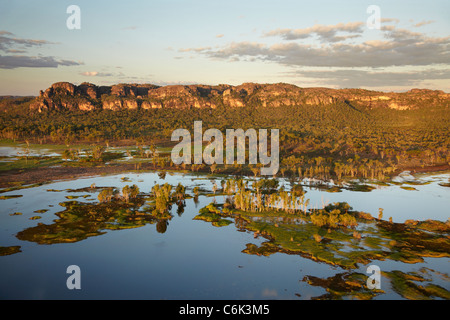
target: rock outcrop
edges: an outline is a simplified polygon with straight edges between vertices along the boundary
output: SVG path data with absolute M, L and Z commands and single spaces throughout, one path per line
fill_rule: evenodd
M 410 109 L 428 105 L 443 104 L 448 106 L 450 102 L 450 94 L 438 90 L 416 89 L 401 93 L 372 91 L 361 89 L 300 88 L 294 85 L 282 83 L 270 84 L 245 83 L 238 86 L 234 86 L 222 84 L 217 86 L 199 85 L 182 85 L 158 86 L 150 84 L 119 84 L 111 86 L 99 86 L 89 83 L 75 85 L 68 82 L 57 82 L 40 94 L 29 107 L 39 112 L 46 110 L 60 110 L 64 109 L 89 111 L 99 109 L 117 110 L 126 109 L 194 108 L 214 108 L 221 107 L 238 108 L 246 106 L 258 106 L 274 108 L 282 106 L 311 105 L 328 105 L 340 102 L 372 108 L 380 107 L 398 109 Z

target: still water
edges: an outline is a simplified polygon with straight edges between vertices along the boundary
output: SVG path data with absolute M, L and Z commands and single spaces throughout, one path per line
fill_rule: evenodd
M 305 276 L 330 277 L 343 271 L 340 267 L 330 265 L 292 254 L 276 253 L 269 256 L 250 255 L 242 252 L 249 243 L 259 245 L 268 239 L 254 237 L 253 233 L 239 230 L 234 223 L 218 228 L 209 223 L 193 219 L 201 208 L 212 202 L 212 196 L 200 196 L 197 203 L 188 198 L 183 213 L 177 214 L 175 204 L 172 209 L 172 217 L 164 233 L 158 232 L 155 224 L 149 224 L 136 228 L 121 230 L 104 230 L 104 234 L 94 236 L 72 243 L 39 244 L 31 241 L 23 241 L 16 238 L 17 233 L 40 224 L 51 225 L 57 218 L 56 213 L 64 210 L 60 203 L 68 200 L 68 196 L 80 196 L 76 201 L 96 203 L 98 193 L 72 192 L 68 190 L 88 187 L 92 185 L 121 188 L 126 185 L 136 184 L 142 192 L 149 193 L 154 183 L 176 185 L 180 182 L 187 187 L 186 193 L 191 194 L 195 185 L 210 191 L 215 177 L 206 175 L 168 174 L 163 180 L 155 173 L 127 173 L 117 175 L 93 177 L 66 181 L 61 181 L 36 187 L 2 193 L 3 196 L 18 195 L 23 197 L 0 200 L 0 247 L 20 246 L 20 252 L 0 257 L 0 299 L 310 299 L 326 293 L 323 287 L 313 286 L 304 281 Z M 450 173 L 414 176 L 421 184 L 412 186 L 417 190 L 405 190 L 399 185 L 380 186 L 370 192 L 342 191 L 335 194 L 313 188 L 306 188 L 306 197 L 310 199 L 310 207 L 320 207 L 324 204 L 340 201 L 348 202 L 355 210 L 364 211 L 376 216 L 380 207 L 384 209 L 384 220 L 392 216 L 394 222 L 403 222 L 408 219 L 424 220 L 431 219 L 446 221 L 450 216 L 450 188 L 438 184 L 449 180 Z M 416 271 L 424 267 L 446 274 L 450 272 L 450 258 L 425 258 L 423 263 L 407 264 L 396 261 L 376 261 L 382 270 Z M 81 271 L 81 290 L 69 290 L 65 284 L 69 275 L 65 272 L 69 265 L 78 265 Z M 382 280 L 382 288 L 385 293 L 375 298 L 386 299 L 399 299 L 403 298 L 389 287 L 389 283 Z M 450 291 L 450 284 L 447 278 L 436 277 L 433 282 Z M 365 273 L 367 266 L 361 264 L 359 272 Z M 218 203 L 223 202 L 223 196 L 215 196 Z M 41 213 L 34 212 L 43 209 L 49 210 Z M 29 219 L 36 216 L 41 217 L 35 220 Z M 282 180 L 288 187 L 290 182 Z M 11 215 L 17 211 L 21 215 Z M 123 176 L 130 179 L 124 182 Z M 216 179 L 219 186 L 221 178 Z

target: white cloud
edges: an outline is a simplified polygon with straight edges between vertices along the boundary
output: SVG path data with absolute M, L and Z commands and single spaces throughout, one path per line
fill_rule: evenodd
M 86 71 L 86 72 L 79 73 L 84 76 L 105 77 L 113 76 L 113 74 L 111 73 L 106 73 L 94 71 Z
M 419 27 L 430 24 L 435 22 L 434 20 L 430 20 L 426 21 L 424 19 L 424 21 L 414 24 L 414 27 Z
M 287 73 L 280 73 L 290 77 L 294 77 L 315 83 L 337 87 L 384 87 L 395 86 L 399 87 L 416 86 L 434 81 L 442 83 L 450 80 L 450 37 L 433 37 L 424 33 L 398 27 L 399 19 L 387 18 L 381 21 L 392 25 L 383 25 L 374 39 L 367 39 L 363 22 L 343 23 L 332 25 L 315 25 L 309 28 L 297 29 L 276 29 L 265 33 L 262 39 L 269 37 L 281 37 L 280 41 L 273 43 L 262 41 L 249 41 L 233 42 L 223 46 L 190 48 L 179 51 L 199 54 L 212 59 L 231 61 L 258 61 L 275 63 L 291 70 Z M 317 41 L 302 41 L 303 39 L 314 40 L 317 37 Z M 356 39 L 351 42 L 347 39 Z M 432 23 L 427 21 L 422 23 Z
M 225 46 L 213 48 L 205 47 L 183 49 L 179 52 L 194 52 L 215 59 L 229 59 L 230 61 L 254 59 L 262 61 L 270 61 L 289 66 L 328 67 L 370 67 L 374 68 L 396 66 L 422 66 L 436 64 L 447 64 L 450 60 L 450 37 L 434 38 L 419 32 L 415 32 L 393 26 L 383 26 L 380 31 L 384 40 L 368 40 L 364 42 L 350 43 L 345 41 L 348 36 L 358 36 L 363 23 L 348 23 L 329 26 L 317 25 L 311 28 L 299 29 L 277 29 L 265 34 L 267 36 L 281 35 L 286 40 L 303 38 L 316 34 L 321 38 L 320 43 L 312 44 L 294 41 L 286 41 L 270 45 L 262 42 L 233 42 Z M 353 33 L 343 36 L 336 35 L 337 30 L 346 30 Z
M 423 70 L 405 71 L 380 71 L 353 69 L 343 69 L 331 70 L 328 68 L 322 68 L 313 70 L 296 70 L 288 72 L 285 75 L 292 78 L 309 78 L 314 79 L 324 85 L 334 85 L 339 84 L 339 87 L 344 88 L 373 87 L 400 86 L 407 87 L 420 86 L 424 81 L 435 80 L 446 80 L 450 81 L 450 68 L 436 69 L 438 68 L 431 68 Z
M 264 36 L 281 36 L 282 39 L 287 40 L 295 40 L 308 38 L 316 35 L 320 41 L 325 42 L 336 42 L 344 40 L 348 38 L 352 38 L 357 37 L 363 32 L 364 23 L 360 22 L 350 22 L 348 23 L 339 23 L 335 25 L 325 25 L 317 24 L 312 27 L 305 28 L 301 29 L 278 29 L 267 32 Z M 354 35 L 346 36 L 338 36 L 336 35 L 341 32 L 350 33 Z

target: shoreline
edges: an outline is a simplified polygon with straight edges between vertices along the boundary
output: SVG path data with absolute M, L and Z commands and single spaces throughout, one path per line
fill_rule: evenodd
M 138 170 L 135 163 L 125 163 L 123 164 L 112 164 L 86 167 L 78 166 L 55 166 L 26 169 L 16 169 L 5 171 L 0 174 L 0 189 L 34 184 L 41 184 L 61 180 L 65 180 L 98 175 L 118 174 L 129 171 L 143 172 L 154 171 L 194 172 L 192 171 L 175 167 L 154 168 L 152 163 L 142 163 Z M 398 169 L 390 178 L 397 176 L 402 172 L 408 171 L 412 174 L 450 171 L 450 164 L 423 167 L 406 167 Z M 221 172 L 219 174 L 226 174 L 235 175 L 237 174 Z M 208 172 L 210 170 L 200 170 L 195 172 Z

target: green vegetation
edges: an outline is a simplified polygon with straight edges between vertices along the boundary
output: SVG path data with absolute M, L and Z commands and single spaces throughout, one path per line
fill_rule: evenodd
M 22 251 L 19 249 L 22 247 L 18 246 L 12 246 L 6 247 L 0 246 L 0 256 L 2 256 L 14 254 Z
M 253 232 L 255 238 L 262 236 L 267 240 L 258 245 L 249 242 L 243 252 L 249 254 L 267 256 L 278 252 L 298 255 L 317 261 L 340 267 L 347 270 L 325 279 L 307 275 L 303 280 L 310 285 L 323 287 L 328 293 L 311 299 L 371 299 L 384 292 L 384 290 L 368 289 L 366 284 L 367 276 L 352 270 L 379 260 L 392 260 L 410 264 L 424 262 L 423 257 L 450 257 L 450 221 L 444 222 L 431 220 L 421 221 L 409 220 L 404 223 L 394 223 L 375 218 L 367 213 L 355 211 L 346 203 L 334 203 L 326 206 L 322 209 L 295 210 L 265 207 L 261 210 L 256 206 L 241 206 L 235 201 L 248 191 L 243 191 L 246 184 L 239 180 L 234 179 L 226 183 L 231 190 L 235 184 L 235 193 L 231 195 L 223 205 L 212 203 L 201 209 L 195 219 L 213 222 L 233 218 L 238 228 Z M 425 276 L 426 271 L 423 267 L 417 272 L 404 273 L 396 270 L 381 273 L 389 281 L 393 290 L 406 299 L 419 299 L 450 298 L 450 291 L 434 283 L 429 276 Z M 448 281 L 448 275 L 436 274 L 436 276 L 444 277 Z M 271 190 L 272 194 L 278 194 L 280 190 Z M 257 201 L 258 197 L 254 196 L 251 201 Z M 294 187 L 291 193 L 298 191 Z M 380 215 L 384 211 L 380 207 Z M 423 281 L 424 285 L 416 284 Z
M 413 187 L 407 186 L 401 186 L 400 188 L 405 190 L 416 191 L 417 191 L 417 189 Z
M 212 203 L 207 206 L 201 209 L 200 210 L 198 215 L 194 217 L 194 220 L 202 220 L 207 222 L 211 222 L 213 226 L 219 227 L 226 226 L 232 223 L 232 221 L 223 218 L 224 215 L 222 214 L 220 209 L 217 208 L 214 204 L 215 203 Z
M 38 209 L 40 210 L 36 210 L 33 212 L 38 213 L 44 213 L 48 211 L 48 209 Z
M 0 172 L 3 172 L 11 170 L 20 170 L 34 168 L 45 167 L 62 164 L 61 158 L 57 157 L 42 157 L 34 156 L 32 157 L 20 157 L 16 160 L 10 161 L 0 161 Z
M 227 217 L 237 219 L 242 222 L 242 227 L 254 233 L 255 237 L 262 236 L 269 240 L 258 246 L 249 243 L 244 251 L 249 254 L 268 255 L 278 252 L 297 254 L 346 269 L 355 269 L 360 264 L 366 264 L 374 260 L 383 260 L 387 259 L 409 263 L 424 262 L 423 257 L 450 257 L 450 221 L 446 223 L 432 220 L 420 221 L 409 220 L 404 223 L 395 223 L 374 218 L 368 213 L 355 211 L 345 202 L 329 204 L 320 209 L 306 209 L 306 201 L 300 188 L 294 187 L 288 192 L 282 187 L 276 189 L 270 180 L 257 182 L 248 190 L 247 182 L 240 179 L 230 179 L 224 183 L 224 192 L 229 195 L 223 205 L 212 203 L 202 209 L 196 219 L 208 221 L 218 221 Z M 269 184 L 272 188 L 264 188 L 264 194 L 261 187 Z M 383 211 L 380 207 L 380 217 Z
M 22 197 L 24 195 L 7 195 L 5 196 L 0 196 L 0 200 L 4 200 L 9 199 Z
M 390 279 L 394 291 L 395 291 L 403 297 L 407 299 L 418 300 L 428 300 L 434 298 L 440 298 L 448 300 L 450 299 L 450 292 L 444 288 L 438 285 L 428 283 L 423 286 L 416 283 L 419 282 L 427 282 L 427 280 L 422 274 L 406 273 L 402 272 L 398 270 L 395 270 L 391 272 L 383 272 L 383 275 Z
M 142 193 L 136 185 L 125 185 L 121 191 L 111 187 L 97 187 L 93 184 L 89 187 L 73 190 L 67 192 L 98 192 L 98 203 L 84 203 L 73 200 L 60 203 L 66 210 L 55 213 L 59 218 L 50 225 L 40 224 L 17 233 L 17 239 L 36 242 L 42 244 L 73 242 L 80 241 L 89 237 L 103 234 L 107 230 L 116 230 L 140 227 L 146 224 L 156 224 L 157 231 L 163 233 L 167 228 L 167 221 L 173 217 L 169 211 L 174 202 L 178 205 L 177 213 L 181 215 L 185 205 L 184 201 L 187 196 L 183 185 L 178 184 L 175 189 L 168 183 L 161 186 L 156 184 L 148 194 Z M 217 225 L 224 225 L 224 221 L 217 221 Z M 29 219 L 39 219 L 41 216 L 34 216 Z M 34 212 L 45 212 L 48 210 L 42 209 Z M 151 205 L 143 206 L 147 202 Z
M 366 283 L 367 276 L 358 272 L 359 267 L 381 260 L 391 260 L 411 264 L 424 262 L 424 257 L 450 257 L 450 221 L 445 222 L 430 220 L 421 221 L 409 220 L 404 223 L 395 223 L 375 218 L 364 212 L 354 211 L 348 203 L 342 202 L 329 204 L 320 209 L 308 209 L 305 191 L 301 185 L 293 183 L 290 190 L 285 190 L 276 179 L 264 179 L 249 181 L 238 178 L 226 178 L 221 181 L 216 191 L 221 191 L 225 199 L 223 204 L 211 203 L 200 210 L 194 219 L 211 223 L 214 227 L 223 227 L 234 223 L 236 228 L 253 233 L 253 237 L 265 239 L 258 245 L 249 242 L 242 252 L 247 254 L 267 256 L 277 253 L 293 254 L 341 268 L 345 271 L 324 279 L 309 275 L 302 280 L 310 285 L 323 287 L 327 292 L 312 299 L 371 299 L 385 291 L 368 289 Z M 98 193 L 98 203 L 84 203 L 73 200 L 59 203 L 66 209 L 56 213 L 57 219 L 48 225 L 39 223 L 18 233 L 17 239 L 44 244 L 75 242 L 113 230 L 135 228 L 154 223 L 158 233 L 166 232 L 169 221 L 172 217 L 172 205 L 177 204 L 177 213 L 181 215 L 188 195 L 185 186 L 179 183 L 175 186 L 165 183 L 153 185 L 152 190 L 142 191 L 135 185 L 125 185 L 120 189 L 109 187 L 97 187 L 93 184 L 89 187 L 65 191 Z M 432 271 L 422 269 L 417 272 L 386 271 L 382 274 L 390 283 L 393 290 L 406 299 L 431 299 L 438 298 L 449 299 L 449 293 L 446 289 L 431 281 L 427 273 Z M 21 251 L 17 249 L 0 248 L 0 253 L 10 254 Z M 200 195 L 200 189 L 196 186 L 193 190 L 194 200 Z M 444 274 L 434 274 L 441 277 L 449 277 Z M 44 208 L 35 212 L 47 212 Z M 380 217 L 383 211 L 380 207 Z
M 192 132 L 193 120 L 203 120 L 203 129 L 216 128 L 224 132 L 228 128 L 244 129 L 275 128 L 280 130 L 280 150 L 281 164 L 279 175 L 287 177 L 330 179 L 358 178 L 383 180 L 402 169 L 410 167 L 447 166 L 450 160 L 450 134 L 448 129 L 450 122 L 450 114 L 446 106 L 426 106 L 409 110 L 397 110 L 386 108 L 371 108 L 359 105 L 338 102 L 328 106 L 301 105 L 297 106 L 279 106 L 275 113 L 272 108 L 264 108 L 253 102 L 249 101 L 247 106 L 240 108 L 228 108 L 220 106 L 216 109 L 200 108 L 177 109 L 173 108 L 153 109 L 139 109 L 80 111 L 46 111 L 39 113 L 29 113 L 29 102 L 23 101 L 19 106 L 8 108 L 0 116 L 0 138 L 36 143 L 65 145 L 64 158 L 88 162 L 104 161 L 124 155 L 106 152 L 104 147 L 119 142 L 137 146 L 135 151 L 130 151 L 129 157 L 152 160 L 154 168 L 174 167 L 170 162 L 169 152 L 174 143 L 170 141 L 172 131 L 179 128 L 186 128 Z M 201 165 L 185 165 L 182 169 L 189 169 L 194 172 L 200 170 L 217 173 L 258 174 L 259 168 L 246 165 L 225 164 L 212 167 Z M 89 156 L 81 158 L 76 144 L 91 145 Z
M 305 276 L 302 281 L 306 282 L 310 285 L 323 287 L 327 292 L 327 293 L 317 297 L 311 298 L 314 300 L 338 300 L 346 298 L 365 300 L 371 299 L 384 291 L 377 289 L 368 289 L 366 284 L 367 276 L 366 274 L 346 272 L 344 273 L 339 273 L 331 277 L 324 279 L 313 276 Z
M 206 193 L 197 186 L 193 190 L 195 204 L 201 194 L 214 197 L 214 202 L 201 209 L 194 219 L 208 222 L 217 227 L 235 223 L 236 227 L 253 233 L 255 238 L 265 238 L 261 244 L 247 243 L 243 253 L 266 256 L 279 252 L 298 255 L 340 268 L 345 271 L 325 279 L 307 275 L 303 280 L 310 285 L 323 287 L 327 292 L 315 299 L 370 299 L 383 292 L 367 289 L 365 282 L 367 276 L 355 271 L 359 267 L 378 260 L 390 260 L 411 264 L 424 262 L 425 257 L 450 257 L 450 222 L 409 220 L 404 223 L 393 223 L 391 219 L 384 221 L 382 207 L 376 219 L 367 213 L 355 211 L 346 203 L 334 203 L 319 209 L 309 209 L 302 179 L 334 180 L 337 185 L 316 184 L 317 188 L 331 192 L 350 191 L 369 192 L 378 185 L 399 184 L 388 180 L 392 175 L 409 168 L 448 168 L 450 161 L 450 114 L 447 106 L 425 106 L 410 110 L 365 107 L 360 105 L 340 102 L 327 106 L 301 105 L 293 107 L 262 108 L 257 101 L 245 101 L 247 106 L 240 108 L 226 108 L 217 103 L 218 108 L 152 109 L 95 110 L 88 112 L 72 110 L 29 112 L 30 99 L 20 99 L 0 114 L 0 136 L 3 145 L 14 146 L 23 142 L 24 152 L 17 157 L 0 162 L 0 172 L 5 173 L 54 166 L 101 166 L 126 157 L 126 162 L 135 164 L 135 168 L 159 169 L 161 180 L 169 170 L 200 171 L 217 176 L 223 174 L 225 178 Z M 91 188 L 83 191 L 97 194 L 98 203 L 64 202 L 65 210 L 57 213 L 58 219 L 49 225 L 39 224 L 18 233 L 17 238 L 44 244 L 79 241 L 109 231 L 155 224 L 158 232 L 165 232 L 172 217 L 172 206 L 176 204 L 178 216 L 183 213 L 187 194 L 184 185 L 157 184 L 144 193 L 135 185 L 125 185 L 129 180 L 124 177 L 121 188 Z M 277 175 L 291 180 L 291 190 L 280 187 L 277 177 L 249 182 L 239 178 L 240 174 L 258 177 L 261 167 L 251 165 L 229 164 L 208 166 L 204 164 L 174 165 L 169 156 L 174 142 L 169 140 L 174 129 L 185 128 L 192 133 L 194 120 L 203 120 L 203 129 L 216 128 L 224 133 L 228 128 L 280 129 L 280 169 Z M 426 272 L 403 272 L 395 270 L 382 273 L 395 292 L 407 299 L 450 299 L 448 290 L 430 282 Z M 30 154 L 30 148 L 46 148 L 62 156 L 40 157 Z M 0 255 L 20 252 L 20 247 L 1 247 Z M 399 188 L 413 191 L 421 183 L 407 182 Z M 29 187 L 19 183 L 3 192 Z M 225 195 L 226 203 L 215 203 L 218 194 Z M 450 187 L 450 182 L 441 182 L 441 187 Z M 112 151 L 111 146 L 128 147 Z M 237 175 L 233 180 L 224 175 Z M 72 201 L 79 196 L 66 196 Z M 9 199 L 16 196 L 10 195 L 0 199 Z

